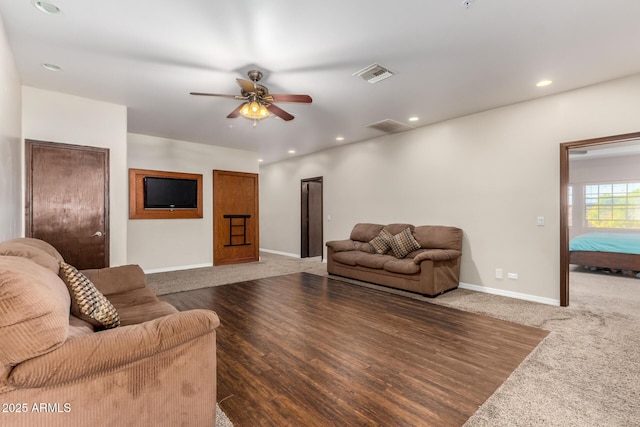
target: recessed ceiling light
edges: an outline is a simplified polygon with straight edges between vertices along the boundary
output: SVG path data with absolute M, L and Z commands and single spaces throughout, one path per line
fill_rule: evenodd
M 51 3 L 43 1 L 34 1 L 33 3 L 36 8 L 42 12 L 48 14 L 53 15 L 60 14 L 62 10 L 55 5 Z
M 263 159 L 258 159 L 258 162 L 261 162 L 259 163 L 263 162 Z
M 553 83 L 552 82 L 551 80 L 543 80 L 536 83 L 537 88 L 538 87 L 544 87 L 549 85 Z
M 337 136 L 339 137 L 336 137 L 336 141 L 344 141 L 345 138 L 341 136 Z
M 294 150 L 289 150 L 288 153 L 290 154 L 294 154 L 297 152 Z
M 414 116 L 412 117 L 411 117 L 408 119 L 410 122 L 414 122 L 419 120 L 419 117 Z
M 44 63 L 42 64 L 43 68 L 44 68 L 50 71 L 55 71 L 55 72 L 63 70 L 62 69 L 62 68 L 54 64 L 46 63 Z

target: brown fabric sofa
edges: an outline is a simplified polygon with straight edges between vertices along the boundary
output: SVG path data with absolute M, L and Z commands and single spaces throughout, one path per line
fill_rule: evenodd
M 328 273 L 418 293 L 432 297 L 459 286 L 460 263 L 463 231 L 459 228 L 444 226 L 414 226 L 410 224 L 392 224 L 386 225 L 362 223 L 355 225 L 348 240 L 328 241 L 327 265 Z M 384 229 L 393 235 L 397 235 L 408 228 L 421 248 L 409 252 L 405 257 L 399 259 L 391 252 L 379 254 L 370 243 Z
M 216 406 L 216 328 L 220 321 L 214 312 L 205 310 L 179 312 L 169 304 L 158 300 L 152 290 L 146 287 L 146 276 L 137 265 L 82 271 L 112 303 L 120 316 L 121 326 L 95 332 L 92 325 L 70 314 L 70 295 L 64 282 L 58 275 L 58 266 L 63 257 L 52 247 L 41 240 L 22 238 L 0 243 L 0 405 L 0 426 L 15 426 L 214 426 Z

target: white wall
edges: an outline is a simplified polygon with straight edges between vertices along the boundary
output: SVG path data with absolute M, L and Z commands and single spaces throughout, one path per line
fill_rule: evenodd
M 22 90 L 23 103 L 22 114 L 22 130 L 24 139 L 29 139 L 105 148 L 109 148 L 110 176 L 110 262 L 112 266 L 126 264 L 127 260 L 128 179 L 127 168 L 127 111 L 125 106 L 107 103 L 65 94 L 24 86 Z
M 213 251 L 212 182 L 214 169 L 253 173 L 258 173 L 258 153 L 225 148 L 136 134 L 128 134 L 128 168 L 146 169 L 199 174 L 203 174 L 203 219 L 172 219 L 128 220 L 128 262 L 141 265 L 146 272 L 171 270 L 212 265 Z
M 569 169 L 570 175 L 570 183 L 573 187 L 573 225 L 570 229 L 570 238 L 587 232 L 601 231 L 610 232 L 638 232 L 638 230 L 620 229 L 596 229 L 584 227 L 585 220 L 584 199 L 584 188 L 585 184 L 620 182 L 640 182 L 640 155 L 626 155 L 622 156 L 607 157 L 588 159 L 579 159 L 571 160 Z
M 0 19 L 0 242 L 23 235 L 22 183 L 21 114 L 21 88 L 17 70 L 8 42 L 1 16 Z
M 461 279 L 464 283 L 537 297 L 548 302 L 559 302 L 559 144 L 563 142 L 640 131 L 640 75 L 630 77 L 423 127 L 406 133 L 383 137 L 261 167 L 261 244 L 262 248 L 299 255 L 300 236 L 299 223 L 300 178 L 324 176 L 324 239 L 329 240 L 348 238 L 352 226 L 358 222 L 434 224 L 459 226 L 464 230 L 464 237 Z M 519 274 L 519 280 L 495 279 L 495 268 Z M 547 224 L 542 227 L 536 225 L 537 216 L 544 216 Z

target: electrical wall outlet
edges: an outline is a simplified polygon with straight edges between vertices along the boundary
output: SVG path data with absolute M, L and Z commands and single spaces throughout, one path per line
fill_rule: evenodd
M 516 273 L 508 273 L 507 277 L 510 279 L 512 279 L 517 280 L 518 278 L 518 274 Z
M 496 269 L 495 271 L 495 275 L 496 279 L 503 279 L 503 270 L 501 269 Z

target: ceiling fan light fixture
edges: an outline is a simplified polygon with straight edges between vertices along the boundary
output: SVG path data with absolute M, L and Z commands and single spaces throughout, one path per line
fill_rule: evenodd
M 259 102 L 255 101 L 246 102 L 239 111 L 242 116 L 248 119 L 253 120 L 260 120 L 268 117 L 270 114 L 268 110 L 265 105 Z

